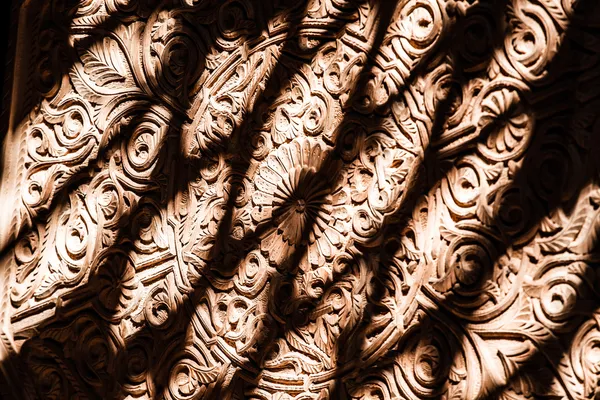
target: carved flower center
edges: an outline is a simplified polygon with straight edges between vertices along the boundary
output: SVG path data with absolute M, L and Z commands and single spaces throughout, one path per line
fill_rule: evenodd
M 297 199 L 295 205 L 295 211 L 298 213 L 304 213 L 306 209 L 306 201 L 303 199 Z

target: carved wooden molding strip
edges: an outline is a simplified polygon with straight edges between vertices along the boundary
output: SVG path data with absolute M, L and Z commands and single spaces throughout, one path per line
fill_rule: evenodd
M 307 0 L 26 0 L 20 7 L 8 126 L 3 145 L 0 215 L 0 349 L 1 393 L 7 398 L 201 399 L 600 399 L 600 267 L 599 102 L 600 8 L 593 0 Z

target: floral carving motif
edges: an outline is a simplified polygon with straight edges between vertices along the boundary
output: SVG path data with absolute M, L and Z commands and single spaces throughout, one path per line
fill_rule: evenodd
M 525 110 L 517 92 L 504 87 L 503 89 L 490 92 L 483 100 L 481 104 L 481 113 L 479 117 L 479 126 L 489 130 L 488 137 L 486 142 L 487 148 L 481 145 L 480 150 L 485 156 L 490 155 L 490 157 L 504 159 L 511 157 L 524 151 L 532 128 L 532 117 L 527 114 Z
M 499 1 L 427 0 L 383 1 L 135 0 L 28 1 L 19 6 L 18 47 L 9 79 L 10 116 L 1 159 L 0 267 L 0 392 L 9 398 L 232 399 L 538 399 L 591 399 L 600 397 L 599 263 L 600 213 L 598 87 L 598 25 L 594 1 L 528 0 Z
M 100 263 L 97 267 L 99 270 L 97 277 L 97 289 L 99 293 L 98 303 L 100 304 L 101 311 L 109 315 L 114 314 L 119 315 L 131 308 L 132 302 L 138 283 L 134 268 L 126 255 L 118 254 L 111 255 Z
M 321 265 L 327 260 L 331 260 L 343 243 L 346 230 L 344 223 L 348 215 L 346 206 L 347 196 L 339 180 L 340 168 L 331 161 L 329 152 L 322 149 L 320 143 L 307 139 L 300 139 L 283 146 L 265 160 L 260 168 L 256 178 L 256 190 L 253 196 L 253 217 L 260 229 L 261 223 L 274 226 L 267 227 L 261 243 L 261 249 L 269 254 L 269 260 L 277 266 L 289 262 L 295 251 L 306 251 L 305 260 L 300 263 L 303 270 L 308 271 L 311 265 L 316 266 Z M 327 168 L 330 176 L 323 178 L 318 173 L 323 168 Z

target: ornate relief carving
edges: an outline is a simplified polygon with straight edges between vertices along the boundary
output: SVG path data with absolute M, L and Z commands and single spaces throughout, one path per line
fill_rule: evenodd
M 598 165 L 598 6 L 591 1 L 315 0 L 308 1 L 198 0 L 31 0 L 22 4 L 11 122 L 4 143 L 0 242 L 3 246 L 0 293 L 1 338 L 0 355 L 5 395 L 13 398 L 323 399 L 461 399 L 598 398 L 600 373 L 600 261 L 597 238 L 600 227 L 600 186 Z

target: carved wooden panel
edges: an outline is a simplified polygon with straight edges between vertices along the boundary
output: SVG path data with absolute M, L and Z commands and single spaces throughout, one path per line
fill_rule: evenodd
M 600 257 L 597 240 L 600 229 L 599 144 L 600 16 L 595 0 L 308 0 L 28 0 L 19 5 L 8 101 L 10 121 L 4 141 L 1 189 L 0 356 L 4 397 L 19 399 L 484 399 L 600 399 Z

